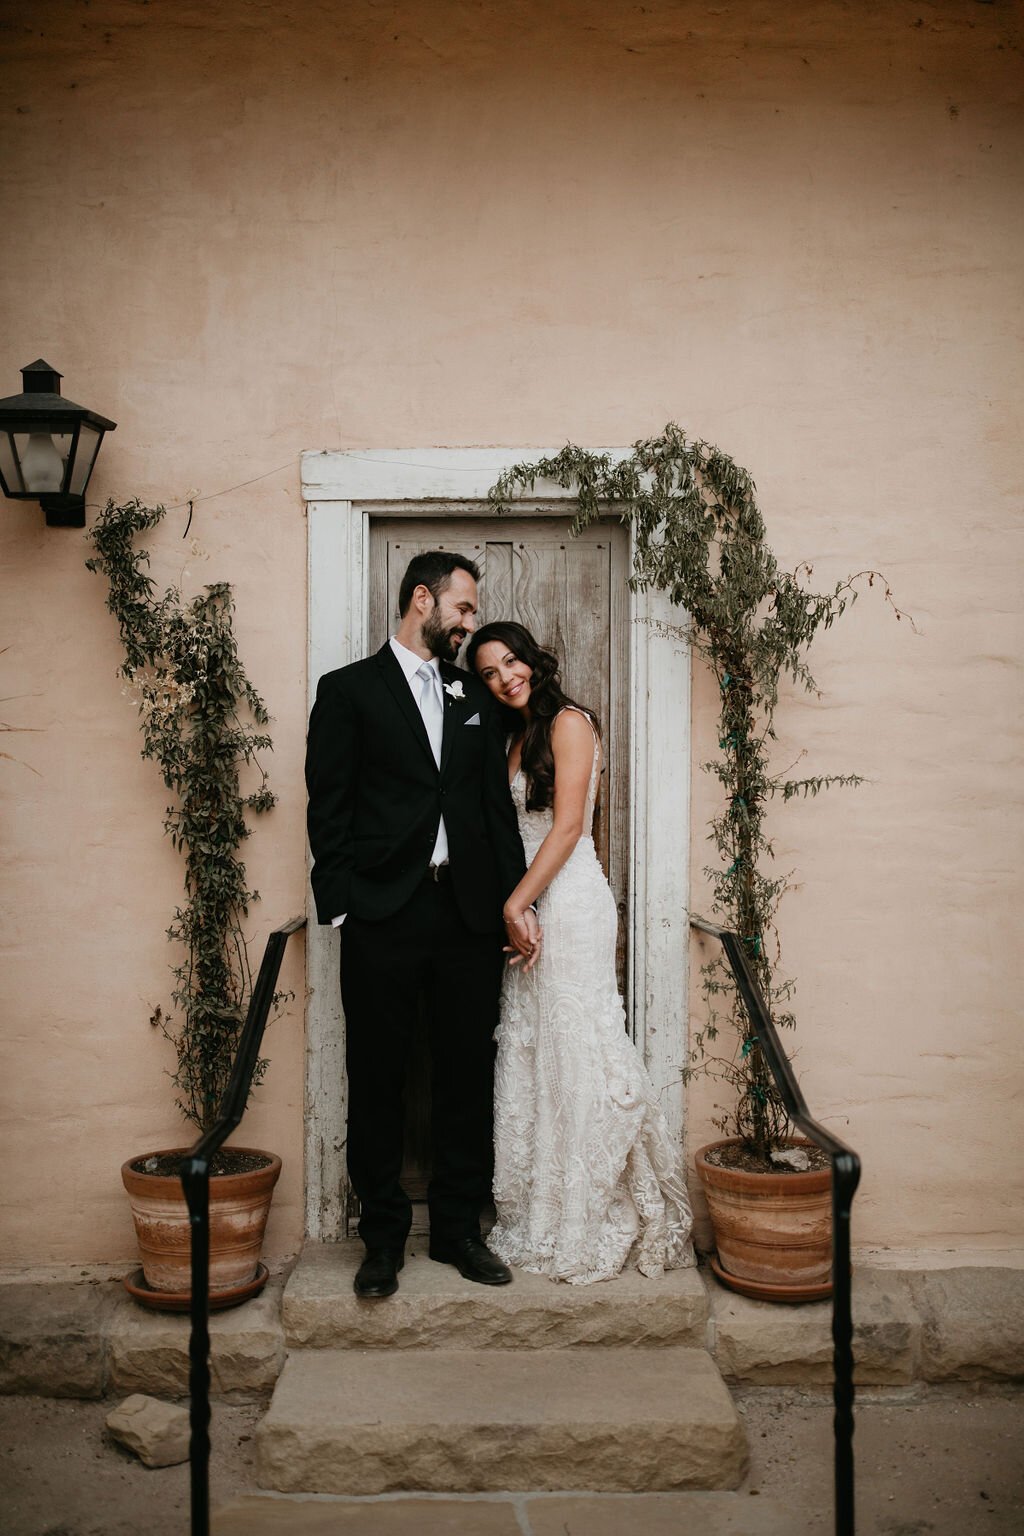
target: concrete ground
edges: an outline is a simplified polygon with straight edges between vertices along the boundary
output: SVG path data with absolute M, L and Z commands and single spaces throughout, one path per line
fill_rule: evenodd
M 822 1536 L 831 1531 L 831 1400 L 825 1391 L 789 1387 L 736 1388 L 750 1446 L 751 1470 L 737 1494 L 384 1496 L 364 1499 L 294 1499 L 274 1496 L 254 1507 L 245 1496 L 255 1495 L 253 1434 L 262 1406 L 213 1404 L 213 1509 L 228 1508 L 214 1528 L 227 1536 L 275 1531 L 335 1536 L 631 1536 L 682 1536 L 687 1530 L 710 1536 Z M 1007 1388 L 963 1386 L 863 1390 L 857 1404 L 858 1531 L 864 1536 L 1015 1536 L 1024 1528 L 1024 1393 Z M 12 1396 L 0 1399 L 0 1527 L 9 1536 L 186 1536 L 188 1529 L 188 1467 L 148 1470 L 108 1438 L 103 1421 L 113 1403 Z

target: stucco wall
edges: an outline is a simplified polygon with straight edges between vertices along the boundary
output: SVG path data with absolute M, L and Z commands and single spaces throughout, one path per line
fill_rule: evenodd
M 910 4 L 464 3 L 196 4 L 189 0 L 4 0 L 3 204 L 4 394 L 19 389 L 17 368 L 42 355 L 65 374 L 65 393 L 117 419 L 89 494 L 179 504 L 199 492 L 189 539 L 180 505 L 151 544 L 157 580 L 233 582 L 243 655 L 275 718 L 272 778 L 282 802 L 249 843 L 248 867 L 264 898 L 251 923 L 255 940 L 305 903 L 301 773 L 305 688 L 305 533 L 297 457 L 302 449 L 630 441 L 675 419 L 751 468 L 781 561 L 811 560 L 823 585 L 865 565 L 884 570 L 920 632 L 893 621 L 873 592 L 816 649 L 822 702 L 794 698 L 782 713 L 778 763 L 865 773 L 868 786 L 779 812 L 778 863 L 797 872 L 781 923 L 789 963 L 800 980 L 798 1066 L 812 1104 L 867 1160 L 854 1237 L 862 1244 L 983 1250 L 1019 1242 L 1020 1071 L 1015 1019 L 1020 848 L 1019 356 L 1021 216 L 1020 5 Z M 14 762 L 0 761 L 5 820 L 3 1057 L 5 1252 L 23 1258 L 121 1258 L 132 1249 L 116 1168 L 128 1154 L 182 1138 L 166 1077 L 171 1053 L 146 1020 L 168 993 L 166 926 L 180 889 L 179 862 L 160 831 L 164 795 L 117 682 L 118 644 L 81 533 L 46 529 L 37 505 L 5 503 L 0 520 L 5 596 L 0 681 Z M 279 1149 L 286 1162 L 268 1241 L 272 1252 L 294 1248 L 301 1234 L 302 970 L 297 952 L 285 976 L 301 1000 L 271 1029 L 271 1070 L 246 1124 L 245 1140 Z M 693 891 L 700 907 L 710 782 L 695 774 Z M 712 746 L 713 692 L 696 678 L 694 762 Z M 692 1093 L 690 1140 L 705 1140 L 713 1094 Z

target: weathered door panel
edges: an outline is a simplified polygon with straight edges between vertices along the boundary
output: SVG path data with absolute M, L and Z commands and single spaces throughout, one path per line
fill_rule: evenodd
M 566 694 L 597 712 L 601 722 L 605 766 L 594 839 L 620 909 L 618 964 L 620 987 L 626 996 L 626 923 L 629 858 L 627 566 L 628 544 L 625 532 L 616 522 L 600 523 L 572 540 L 562 520 L 546 517 L 514 520 L 451 515 L 428 519 L 396 515 L 373 519 L 370 536 L 368 638 L 371 651 L 380 647 L 398 624 L 398 590 L 410 558 L 428 549 L 449 549 L 475 561 L 481 570 L 479 624 L 498 619 L 516 619 L 559 656 Z M 407 1078 L 406 1164 L 402 1178 L 415 1201 L 423 1200 L 429 1168 L 429 1079 L 424 1031 L 419 1028 Z M 425 1213 L 417 1209 L 413 1230 L 421 1230 Z

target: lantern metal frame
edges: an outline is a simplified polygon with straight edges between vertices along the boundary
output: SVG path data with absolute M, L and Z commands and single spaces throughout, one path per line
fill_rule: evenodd
M 60 395 L 61 374 L 40 358 L 21 370 L 24 392 L 0 400 L 0 487 L 9 499 L 39 500 L 50 526 L 85 527 L 85 492 L 105 434 L 116 429 L 116 423 Z M 53 482 L 59 469 L 59 483 Z

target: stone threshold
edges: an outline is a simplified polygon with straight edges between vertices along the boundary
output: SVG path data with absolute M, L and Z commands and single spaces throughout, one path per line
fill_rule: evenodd
M 407 1263 L 398 1297 L 378 1304 L 356 1303 L 350 1288 L 359 1245 L 308 1245 L 294 1268 L 278 1263 L 262 1297 L 211 1318 L 212 1394 L 233 1399 L 263 1399 L 273 1390 L 290 1346 L 447 1348 L 492 1346 L 557 1348 L 628 1343 L 656 1349 L 674 1343 L 707 1348 L 726 1381 L 755 1385 L 824 1385 L 831 1380 L 831 1309 L 828 1303 L 788 1306 L 750 1301 L 723 1290 L 705 1271 L 682 1271 L 651 1283 L 631 1274 L 599 1287 L 567 1288 L 523 1275 L 508 1289 L 471 1286 L 449 1268 L 416 1256 Z M 141 1392 L 172 1399 L 188 1394 L 188 1316 L 147 1312 L 128 1297 L 113 1266 L 67 1266 L 65 1279 L 52 1267 L 38 1280 L 10 1271 L 0 1279 L 0 1392 L 90 1398 Z M 855 1352 L 859 1385 L 882 1387 L 941 1382 L 1024 1380 L 1024 1266 L 971 1263 L 915 1269 L 857 1266 L 854 1273 Z

